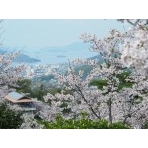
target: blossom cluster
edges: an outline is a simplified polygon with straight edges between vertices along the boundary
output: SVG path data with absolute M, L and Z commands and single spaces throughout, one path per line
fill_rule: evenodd
M 54 113 L 61 114 L 65 117 L 73 118 L 77 115 L 84 111 L 89 114 L 89 118 L 94 119 L 100 119 L 105 118 L 111 123 L 117 121 L 121 121 L 124 123 L 130 124 L 133 127 L 138 126 L 142 126 L 148 119 L 148 101 L 147 97 L 148 89 L 147 69 L 148 65 L 148 39 L 147 20 L 128 20 L 128 22 L 133 25 L 131 29 L 123 33 L 117 30 L 112 29 L 107 36 L 102 39 L 98 39 L 96 35 L 86 34 L 81 35 L 81 39 L 85 42 L 91 43 L 90 50 L 94 52 L 97 52 L 101 59 L 92 60 L 82 59 L 77 59 L 69 63 L 68 73 L 64 75 L 59 74 L 54 71 L 53 73 L 59 84 L 65 91 L 59 94 L 54 95 L 48 94 L 44 97 L 45 101 L 51 100 L 51 108 L 54 108 Z M 84 72 L 80 69 L 79 74 L 75 74 L 74 65 L 92 65 L 92 70 L 87 74 L 86 78 L 82 77 Z M 102 87 L 95 87 L 90 85 L 91 81 L 96 81 L 103 81 Z M 65 115 L 61 106 L 65 101 L 67 105 L 66 105 L 65 109 L 69 108 L 72 110 Z M 71 91 L 71 94 L 66 94 L 66 90 Z M 123 22 L 127 20 L 119 20 Z M 127 75 L 123 73 L 130 73 Z M 122 80 L 121 75 L 123 75 Z M 128 84 L 130 86 L 125 86 Z
M 26 68 L 22 65 L 16 66 L 12 66 L 12 63 L 15 58 L 21 53 L 19 52 L 6 53 L 8 52 L 1 54 L 0 57 L 0 82 L 1 92 L 2 90 L 4 91 L 2 92 L 7 91 L 3 89 L 5 88 L 7 88 L 8 91 L 8 88 L 9 90 L 8 86 L 12 86 L 16 85 L 16 82 L 21 79 L 22 79 L 20 73 L 21 75 L 22 70 L 23 70 Z M 5 92 L 4 95 L 6 95 Z

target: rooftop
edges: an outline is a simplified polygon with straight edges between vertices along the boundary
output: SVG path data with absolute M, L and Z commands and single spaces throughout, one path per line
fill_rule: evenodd
M 11 92 L 6 96 L 8 96 L 14 100 L 18 100 L 24 97 L 25 95 L 17 93 L 18 92 Z
M 23 103 L 27 102 L 25 103 L 29 102 L 33 102 L 36 101 L 28 97 L 23 94 L 22 94 L 15 92 L 10 92 L 9 94 L 5 96 L 5 100 L 6 99 L 14 103 L 22 103 L 25 102 Z

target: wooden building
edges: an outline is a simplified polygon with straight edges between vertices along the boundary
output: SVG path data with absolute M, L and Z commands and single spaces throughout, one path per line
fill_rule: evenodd
M 11 103 L 13 104 L 17 104 L 18 105 L 24 109 L 24 111 L 32 111 L 36 110 L 35 105 L 34 107 L 34 102 L 37 100 L 33 100 L 33 99 L 28 97 L 24 94 L 22 94 L 15 92 L 10 92 L 9 94 L 5 96 L 5 99 Z

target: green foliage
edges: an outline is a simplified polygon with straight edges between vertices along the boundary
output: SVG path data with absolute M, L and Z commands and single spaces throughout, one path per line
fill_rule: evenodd
M 66 114 L 71 112 L 71 108 L 64 108 L 62 111 L 63 114 Z
M 124 88 L 128 88 L 133 87 L 131 86 L 135 83 L 133 82 L 127 82 L 126 79 L 129 75 L 130 77 L 131 72 L 129 71 L 125 71 L 122 73 L 117 75 L 116 77 L 119 78 L 119 82 L 120 82 L 118 87 L 118 91 L 122 90 Z M 103 86 L 107 86 L 108 85 L 108 81 L 107 80 L 99 79 L 95 79 L 91 81 L 90 84 L 91 85 L 99 87 L 97 88 L 99 89 L 103 89 Z
M 121 82 L 118 87 L 118 90 L 122 90 L 124 88 L 131 88 L 133 84 L 132 82 L 127 82 L 123 83 Z
M 19 92 L 22 93 L 29 93 L 28 97 L 37 98 L 39 99 L 37 100 L 42 100 L 43 102 L 43 96 L 47 94 L 48 92 L 44 86 L 44 85 L 41 84 L 34 87 L 33 89 L 31 80 L 26 79 L 24 80 L 18 81 L 17 84 L 19 87 L 14 88 Z
M 129 71 L 125 71 L 122 73 L 117 75 L 117 78 L 119 78 L 120 83 L 118 87 L 118 90 L 122 90 L 124 88 L 131 88 L 134 83 L 135 82 L 128 82 L 127 83 L 126 78 L 130 76 L 131 72 Z
M 60 107 L 63 108 L 62 113 L 65 114 L 66 114 L 71 112 L 71 108 L 68 108 L 68 101 L 64 101 L 63 99 L 61 106 L 60 104 Z
M 30 90 L 30 97 L 37 98 L 39 100 L 44 101 L 43 96 L 44 96 L 48 93 L 48 89 L 47 91 L 44 86 L 41 84 L 40 86 L 36 86 L 34 89 Z
M 125 125 L 121 122 L 115 122 L 117 123 L 113 123 L 109 125 L 110 129 L 129 129 L 131 128 L 127 125 Z
M 23 93 L 27 93 L 29 94 L 28 97 L 36 98 L 41 101 L 44 101 L 43 95 L 44 96 L 48 93 L 52 93 L 50 94 L 54 95 L 58 93 L 61 93 L 62 90 L 64 90 L 64 94 L 72 94 L 72 91 L 66 90 L 63 88 L 58 88 L 54 87 L 49 89 L 50 88 L 46 88 L 42 83 L 34 84 L 32 84 L 31 80 L 26 79 L 24 80 L 18 81 L 17 84 L 19 87 L 12 87 L 15 88 L 17 92 Z M 52 78 L 52 75 L 48 76 L 48 77 Z M 50 100 L 49 103 L 50 104 L 51 104 Z
M 91 81 L 90 84 L 91 85 L 97 86 L 99 88 L 97 89 L 102 89 L 104 87 L 102 86 L 107 86 L 108 85 L 107 80 L 100 79 L 96 80 L 98 79 L 95 79 Z
M 63 118 L 59 116 L 57 117 L 55 122 L 40 121 L 37 121 L 41 124 L 43 124 L 46 129 L 129 129 L 129 127 L 128 126 L 123 124 L 120 122 L 112 123 L 114 124 L 109 124 L 107 120 L 102 119 L 98 121 L 94 121 L 90 119 L 82 118 L 77 120 L 71 119 L 63 119 Z
M 17 85 L 20 87 L 12 87 L 15 88 L 18 92 L 23 93 L 30 93 L 31 91 L 31 80 L 27 79 L 23 79 L 25 80 L 21 80 L 17 81 Z
M 22 125 L 23 121 L 22 117 L 20 116 L 22 116 L 22 112 L 18 111 L 18 112 L 11 110 L 9 108 L 6 103 L 2 103 L 0 106 L 0 129 L 17 129 Z
M 87 112 L 83 111 L 80 113 L 81 120 L 82 119 L 86 119 L 89 115 Z
M 131 72 L 129 71 L 125 71 L 122 73 L 117 75 L 117 79 L 118 77 L 121 82 L 126 82 L 125 79 L 126 78 L 129 76 L 130 76 Z
M 148 121 L 146 121 L 142 126 L 141 128 L 144 129 L 148 129 Z
M 58 93 L 62 93 L 60 92 L 63 91 L 63 94 L 67 95 L 65 94 L 71 94 L 72 96 L 73 92 L 72 90 L 67 90 L 64 88 L 57 88 L 53 87 L 55 88 L 51 88 L 47 91 L 51 94 L 54 95 Z
M 68 104 L 66 101 L 63 101 L 61 105 L 59 106 L 62 108 L 67 108 Z
M 61 88 L 51 88 L 53 89 L 49 89 L 49 93 L 53 95 L 58 94 L 56 93 L 61 93 L 62 88 L 61 90 Z
M 84 71 L 82 78 L 85 79 L 83 78 L 87 78 L 86 77 L 90 72 L 93 68 L 92 66 L 88 65 L 83 65 L 75 67 L 75 74 L 78 75 L 80 70 Z
M 138 104 L 142 102 L 143 98 L 143 97 L 137 95 L 135 96 L 134 97 L 133 103 L 135 104 Z
M 54 79 L 54 75 L 50 74 L 48 75 L 40 76 L 38 79 L 38 81 L 51 81 L 49 80 Z

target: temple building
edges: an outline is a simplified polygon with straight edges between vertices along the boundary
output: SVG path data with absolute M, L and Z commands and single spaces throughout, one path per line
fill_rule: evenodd
M 36 100 L 31 99 L 33 98 L 28 97 L 24 94 L 22 94 L 15 92 L 11 92 L 4 97 L 8 102 L 12 104 L 16 104 L 20 106 L 25 111 L 35 111 L 36 109 L 34 105 L 34 103 Z

